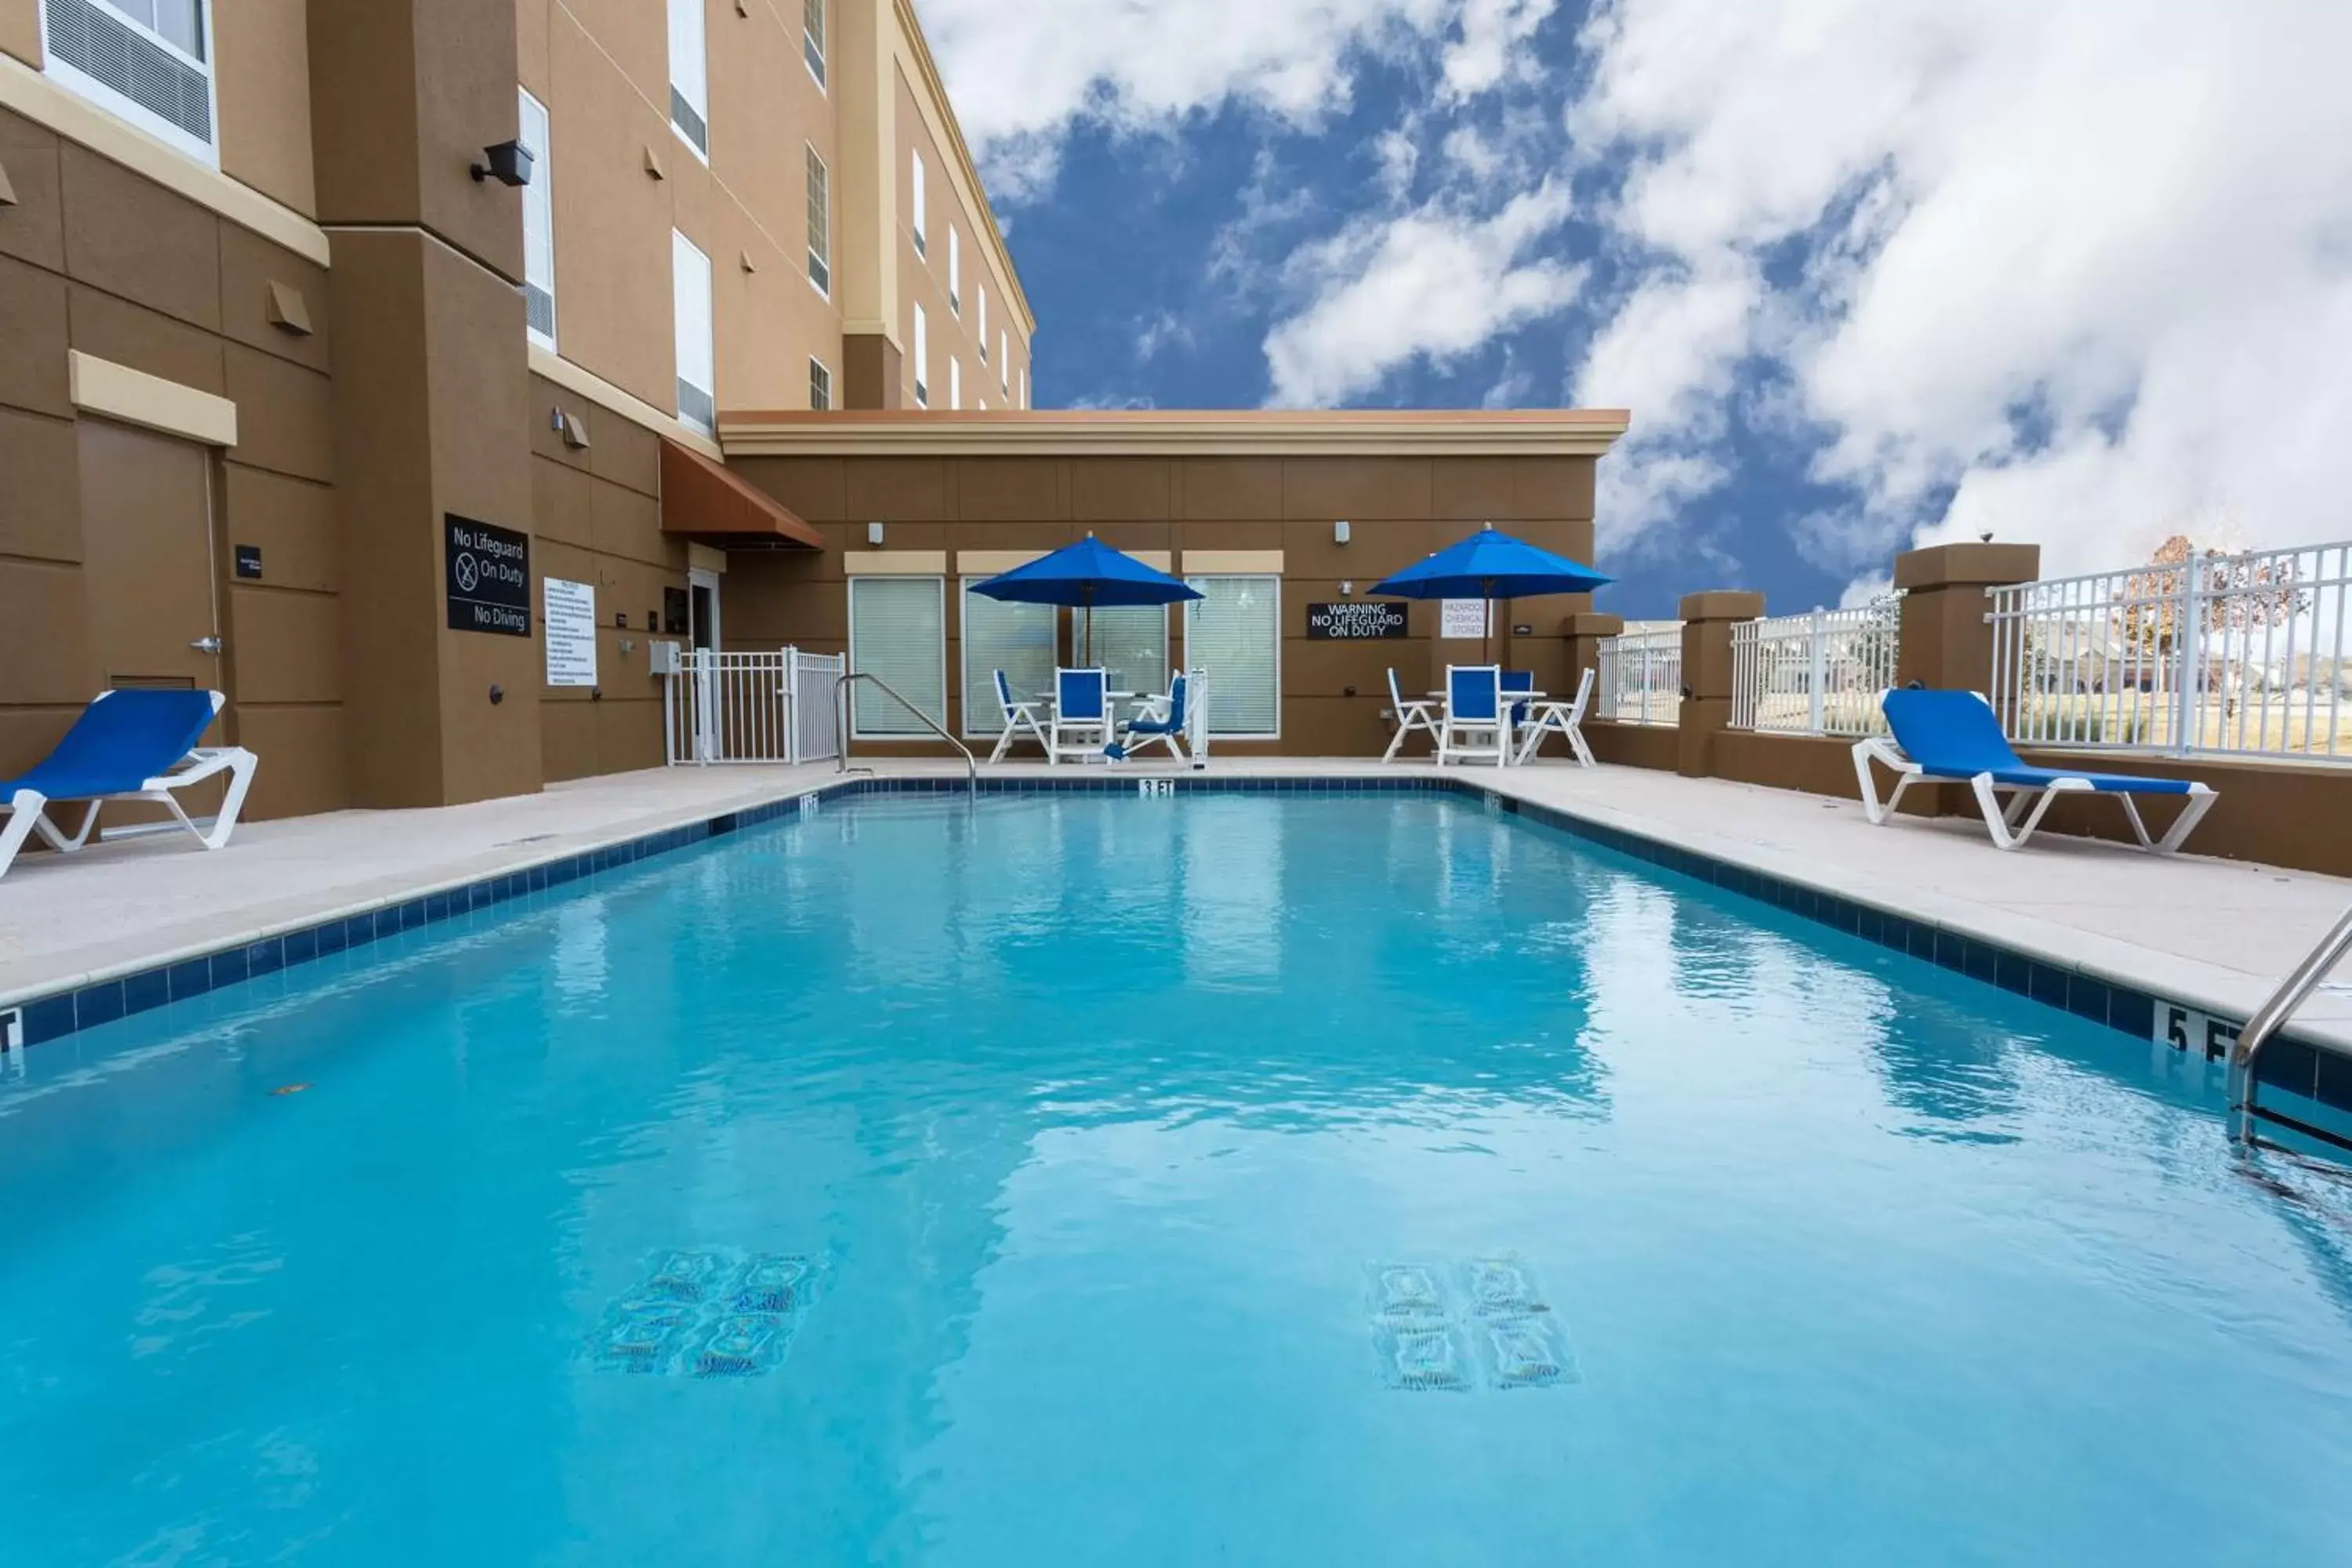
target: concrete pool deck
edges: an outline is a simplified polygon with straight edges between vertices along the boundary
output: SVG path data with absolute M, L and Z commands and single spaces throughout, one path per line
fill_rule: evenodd
M 1521 769 L 1455 768 L 1444 773 L 1591 821 L 1983 940 L 2231 1018 L 2244 1018 L 2352 899 L 2352 880 L 2188 854 L 2167 860 L 2104 842 L 2044 836 L 2017 853 L 1996 852 L 1974 820 L 1904 818 L 1873 829 L 1855 802 L 1633 768 L 1580 770 L 1555 762 Z M 80 856 L 26 855 L 0 885 L 0 1006 L 704 820 L 840 780 L 828 762 L 803 766 L 656 770 L 559 784 L 538 795 L 435 809 L 344 812 L 245 826 L 226 850 L 205 854 L 182 833 L 107 842 Z M 1217 759 L 1208 777 L 1435 777 L 1427 763 L 1384 766 L 1366 759 Z M 2318 992 L 2294 1021 L 2297 1035 L 2352 1048 L 2352 985 Z M 956 776 L 961 764 L 884 761 L 858 766 L 886 777 Z M 1049 771 L 1034 763 L 988 770 L 992 776 L 1046 777 Z M 1136 776 L 1203 777 L 1146 766 Z

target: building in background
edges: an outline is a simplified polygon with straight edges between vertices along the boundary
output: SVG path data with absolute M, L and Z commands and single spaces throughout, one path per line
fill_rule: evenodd
M 967 626 L 962 577 L 1101 526 L 1188 572 L 1220 566 L 1246 603 L 1134 635 L 1130 663 L 1215 655 L 1256 705 L 1241 731 L 1290 750 L 1350 748 L 1375 729 L 1378 649 L 1294 651 L 1310 601 L 1403 563 L 1353 546 L 1340 573 L 1328 549 L 1345 510 L 1393 549 L 1418 549 L 1465 521 L 1514 521 L 1577 554 L 1591 550 L 1591 468 L 1622 416 L 1031 416 L 1033 315 L 908 0 L 0 0 L 0 775 L 37 758 L 99 689 L 163 682 L 225 690 L 226 736 L 263 755 L 251 813 L 458 803 L 662 760 L 657 642 L 832 648 L 910 668 L 936 644 L 939 717 L 970 731 L 969 666 L 1032 627 Z M 1375 706 L 1285 725 L 1294 695 Z

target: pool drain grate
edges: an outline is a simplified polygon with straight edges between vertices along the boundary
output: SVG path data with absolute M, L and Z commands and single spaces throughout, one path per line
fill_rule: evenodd
M 1473 1258 L 1456 1268 L 1423 1262 L 1375 1262 L 1365 1265 L 1368 1314 L 1381 1382 L 1399 1390 L 1453 1392 L 1541 1388 L 1580 1381 L 1580 1372 L 1564 1325 L 1551 1310 L 1531 1270 L 1517 1258 L 1506 1254 Z
M 817 1261 L 803 1255 L 755 1253 L 731 1248 L 678 1248 L 650 1256 L 638 1283 L 609 1307 L 591 1338 L 596 1363 L 607 1370 L 714 1378 L 760 1375 L 780 1365 L 817 1296 L 824 1271 Z

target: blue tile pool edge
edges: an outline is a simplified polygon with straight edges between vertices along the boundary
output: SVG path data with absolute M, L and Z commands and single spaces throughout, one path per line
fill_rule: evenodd
M 1072 794 L 1133 795 L 1158 782 L 1179 793 L 1459 795 L 1477 800 L 1504 815 L 1523 816 L 1649 865 L 1673 871 L 2123 1032 L 2146 1044 L 2152 1039 L 2156 994 L 1874 906 L 1501 792 L 1462 777 L 1129 775 L 1078 778 L 982 778 L 976 787 L 983 795 Z M 11 1002 L 0 1011 L 21 1010 L 20 1046 L 28 1047 L 451 918 L 795 815 L 820 800 L 873 795 L 959 794 L 968 786 L 951 776 L 850 777 L 682 825 L 320 920 L 278 934 L 247 940 Z M 2352 1071 L 2336 1070 L 2346 1059 L 2291 1035 L 2282 1035 L 2264 1055 L 2263 1081 L 2352 1113 Z

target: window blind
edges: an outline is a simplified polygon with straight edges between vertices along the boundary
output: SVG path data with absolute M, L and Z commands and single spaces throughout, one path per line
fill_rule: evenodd
M 961 315 L 961 286 L 960 232 L 951 221 L 948 234 L 948 289 L 951 311 Z
M 950 363 L 950 410 L 961 409 L 962 392 L 960 357 L 951 354 Z
M 704 9 L 705 0 L 668 0 L 668 41 L 672 123 L 697 150 L 708 154 L 708 89 Z
M 549 116 L 546 109 L 529 91 L 519 89 L 521 140 L 533 155 L 531 180 L 522 190 L 526 307 L 529 335 L 549 348 L 555 348 L 554 270 Z
M 829 296 L 830 279 L 829 224 L 829 176 L 827 167 L 813 147 L 807 147 L 806 153 L 806 227 L 809 279 L 818 289 Z
M 944 725 L 946 686 L 942 581 L 933 577 L 859 576 L 849 579 L 850 669 L 877 676 L 936 721 Z M 929 730 L 897 700 L 865 682 L 853 687 L 853 724 L 858 737 L 882 738 L 925 735 Z
M 994 737 L 1002 731 L 1004 718 L 994 689 L 993 672 L 1004 672 L 1017 701 L 1049 696 L 1056 660 L 1055 639 L 1057 611 L 1051 605 L 1000 602 L 971 592 L 971 585 L 984 578 L 965 578 L 961 630 L 964 733 L 971 737 Z
M 919 406 L 928 406 L 929 389 L 928 375 L 928 331 L 927 315 L 919 302 L 913 307 L 913 382 L 916 401 Z
M 910 167 L 911 224 L 914 247 L 919 255 L 927 255 L 927 184 L 926 167 L 920 153 L 918 149 L 910 154 Z
M 1164 605 L 1100 607 L 1093 612 L 1092 662 L 1106 668 L 1111 689 L 1140 692 L 1164 692 L 1169 671 L 1169 615 Z
M 831 378 L 829 369 L 820 361 L 811 357 L 809 363 L 810 408 L 815 411 L 825 411 L 831 408 Z
M 715 426 L 715 380 L 713 370 L 712 280 L 709 258 L 690 241 L 674 230 L 673 264 L 675 300 L 676 352 L 678 414 L 681 419 L 708 433 Z
M 1186 667 L 1206 672 L 1210 702 L 1208 717 L 1212 735 L 1239 738 L 1275 738 L 1279 736 L 1280 683 L 1279 578 L 1269 574 L 1189 577 L 1187 581 L 1206 596 L 1186 604 Z
M 808 68 L 821 89 L 825 85 L 825 26 L 824 0 L 804 0 L 803 9 L 804 29 L 804 59 Z

